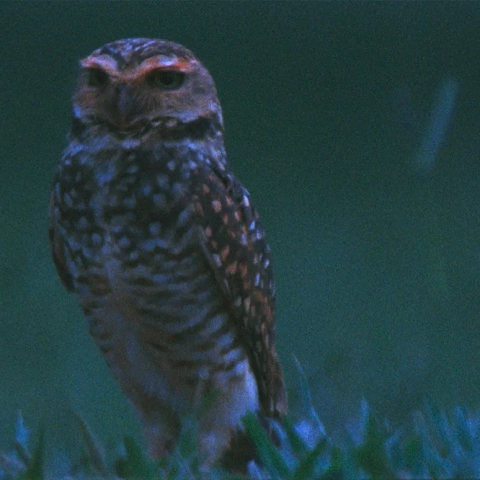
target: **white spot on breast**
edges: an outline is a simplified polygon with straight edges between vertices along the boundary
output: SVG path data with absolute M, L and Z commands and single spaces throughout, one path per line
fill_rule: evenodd
M 104 164 L 101 164 L 101 167 L 96 171 L 97 183 L 100 185 L 107 185 L 113 179 L 116 174 L 116 169 L 114 164 L 112 163 L 108 163 Z
M 151 193 L 152 189 L 152 186 L 150 185 L 144 185 L 141 191 L 143 195 L 147 196 Z
M 169 186 L 169 180 L 168 176 L 164 175 L 157 175 L 156 181 L 157 179 L 157 185 L 162 189 L 167 189 Z
M 156 243 L 156 241 L 152 239 L 148 239 L 140 243 L 140 249 L 147 252 L 151 252 L 155 249 Z
M 89 225 L 87 220 L 85 216 L 82 216 L 77 223 L 76 228 L 81 231 L 87 229 Z
M 75 236 L 74 238 L 73 236 L 69 238 L 68 245 L 69 245 L 71 250 L 75 252 L 77 252 L 81 250 L 82 248 L 82 244 L 75 240 Z M 82 260 L 81 257 L 80 260 Z
M 126 208 L 131 209 L 132 209 L 135 207 L 136 203 L 136 199 L 133 197 L 128 197 L 124 199 L 123 200 L 123 204 Z
M 124 236 L 118 240 L 118 245 L 122 248 L 127 248 L 129 247 L 131 243 L 128 237 Z
M 126 168 L 126 173 L 131 174 L 137 173 L 138 171 L 138 165 L 134 164 L 131 165 Z
M 71 196 L 67 193 L 65 193 L 63 197 L 63 199 L 64 203 L 69 207 L 72 207 L 72 200 Z
M 172 192 L 176 199 L 180 198 L 184 193 L 184 186 L 180 183 L 175 182 L 172 187 Z
M 187 225 L 190 219 L 190 214 L 191 212 L 189 208 L 186 208 L 186 209 L 182 211 L 180 215 L 178 216 L 177 223 L 179 226 L 183 226 Z
M 91 238 L 92 238 L 92 242 L 95 246 L 99 246 L 100 245 L 102 240 L 101 236 L 97 233 L 94 233 Z
M 154 203 L 156 207 L 161 208 L 166 206 L 166 199 L 164 195 L 160 194 L 154 194 L 152 197 Z
M 161 226 L 159 222 L 153 222 L 149 224 L 149 233 L 154 236 L 158 236 L 159 235 L 161 230 Z
M 134 149 L 138 148 L 140 145 L 140 141 L 136 139 L 127 138 L 121 142 L 121 146 L 125 149 L 127 150 Z M 133 172 L 128 172 L 131 173 L 135 173 Z

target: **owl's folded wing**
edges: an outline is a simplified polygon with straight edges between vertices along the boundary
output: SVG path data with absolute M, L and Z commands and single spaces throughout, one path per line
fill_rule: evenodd
M 250 201 L 249 192 L 229 173 L 199 168 L 196 173 L 200 178 L 195 179 L 194 183 L 197 187 L 194 203 L 201 234 L 201 243 L 209 263 L 214 271 L 219 286 L 229 300 L 239 333 L 249 358 L 257 381 L 263 413 L 274 418 L 287 412 L 287 401 L 283 377 L 274 346 L 274 306 L 275 294 L 269 247 L 264 236 L 264 229 L 259 220 L 258 214 Z

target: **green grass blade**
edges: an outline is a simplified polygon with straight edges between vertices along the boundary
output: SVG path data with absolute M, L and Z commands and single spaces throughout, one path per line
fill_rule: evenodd
M 74 417 L 79 425 L 84 445 L 85 445 L 87 457 L 93 466 L 100 474 L 105 475 L 107 474 L 108 468 L 103 447 L 95 436 L 90 428 L 80 415 L 75 412 L 73 412 Z
M 117 460 L 116 469 L 117 473 L 121 478 L 125 478 L 151 480 L 158 478 L 158 472 L 155 464 L 147 458 L 143 451 L 133 438 L 128 436 L 124 438 L 125 453 L 126 451 L 125 457 L 118 461 Z
M 280 453 L 272 442 L 267 433 L 258 420 L 255 414 L 249 413 L 242 419 L 247 433 L 254 442 L 262 464 L 268 472 L 273 478 L 287 478 L 290 474 L 290 470 L 288 466 Z
M 41 427 L 39 437 L 38 443 L 34 453 L 33 452 L 32 460 L 23 476 L 25 480 L 44 480 L 44 468 L 45 446 L 45 431 L 44 427 Z
M 317 465 L 317 461 L 322 453 L 324 452 L 327 446 L 327 441 L 324 437 L 324 439 L 320 440 L 316 446 L 302 461 L 300 465 L 294 474 L 292 478 L 294 480 L 307 480 L 313 478 L 314 473 Z

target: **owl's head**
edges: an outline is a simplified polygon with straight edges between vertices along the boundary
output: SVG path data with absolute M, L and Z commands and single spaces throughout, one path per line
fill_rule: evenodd
M 188 123 L 200 118 L 216 117 L 222 123 L 221 109 L 212 77 L 206 69 L 189 50 L 178 44 L 169 41 L 153 39 L 136 38 L 116 41 L 102 46 L 80 62 L 81 69 L 74 97 L 74 116 L 87 124 L 102 123 L 120 131 L 131 131 L 149 124 Z

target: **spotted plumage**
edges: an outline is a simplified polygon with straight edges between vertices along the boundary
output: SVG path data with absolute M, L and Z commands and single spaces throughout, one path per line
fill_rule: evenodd
M 211 464 L 224 454 L 245 413 L 253 411 L 268 417 L 279 417 L 286 412 L 286 397 L 282 373 L 274 347 L 274 287 L 269 247 L 256 211 L 247 192 L 228 167 L 225 156 L 222 113 L 213 81 L 204 66 L 185 48 L 172 42 L 147 39 L 128 39 L 106 44 L 81 61 L 68 145 L 56 170 L 50 206 L 50 237 L 54 262 L 64 286 L 76 295 L 88 321 L 90 331 L 122 389 L 136 409 L 144 425 L 152 455 L 159 457 L 169 452 L 176 441 L 181 417 L 194 411 L 211 393 L 213 404 L 200 417 L 200 446 L 205 464 Z

